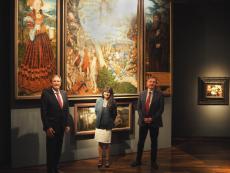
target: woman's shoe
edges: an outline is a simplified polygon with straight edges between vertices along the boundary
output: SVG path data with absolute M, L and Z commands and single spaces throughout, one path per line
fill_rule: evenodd
M 100 168 L 102 167 L 102 160 L 99 160 L 98 163 L 97 167 L 98 165 L 98 168 Z
M 105 165 L 106 168 L 109 168 L 110 166 L 109 160 L 106 160 Z

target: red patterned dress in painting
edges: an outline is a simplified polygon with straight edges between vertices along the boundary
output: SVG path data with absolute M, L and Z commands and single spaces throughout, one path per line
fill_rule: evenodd
M 35 12 L 34 10 L 23 19 L 29 29 L 29 38 L 25 45 L 25 49 L 22 62 L 19 67 L 18 76 L 18 81 L 19 91 L 20 95 L 31 94 L 42 91 L 42 90 L 50 85 L 50 81 L 49 80 L 52 75 L 56 72 L 56 62 L 52 48 L 50 39 L 47 33 L 47 28 L 44 24 L 44 16 L 41 9 L 39 12 Z

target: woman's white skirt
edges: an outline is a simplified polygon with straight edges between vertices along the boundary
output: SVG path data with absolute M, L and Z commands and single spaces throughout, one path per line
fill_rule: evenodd
M 96 128 L 95 133 L 95 139 L 97 142 L 106 143 L 111 143 L 111 140 L 112 130 L 100 129 Z

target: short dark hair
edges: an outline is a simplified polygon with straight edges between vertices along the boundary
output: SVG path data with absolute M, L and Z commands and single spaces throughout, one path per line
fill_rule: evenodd
M 154 76 L 150 76 L 152 77 L 147 78 L 146 83 L 149 81 L 147 80 L 154 79 L 156 80 L 156 84 L 158 84 L 158 78 Z
M 158 78 L 154 76 L 150 76 L 152 77 L 147 78 L 146 82 L 147 81 L 151 79 L 155 79 L 157 82 Z

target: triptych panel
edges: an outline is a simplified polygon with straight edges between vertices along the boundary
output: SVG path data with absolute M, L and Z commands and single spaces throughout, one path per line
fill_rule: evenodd
M 114 88 L 116 98 L 137 98 L 138 94 L 144 87 L 145 80 L 153 75 L 158 78 L 158 84 L 165 95 L 171 95 L 171 69 L 170 65 L 171 59 L 171 2 L 168 0 L 65 0 L 61 1 L 57 0 L 15 0 L 15 34 L 14 38 L 15 82 L 15 99 L 35 99 L 39 98 L 42 90 L 50 85 L 50 77 L 54 74 L 60 74 L 62 77 L 63 87 L 67 92 L 70 99 L 94 99 L 101 95 L 101 91 L 106 85 Z

